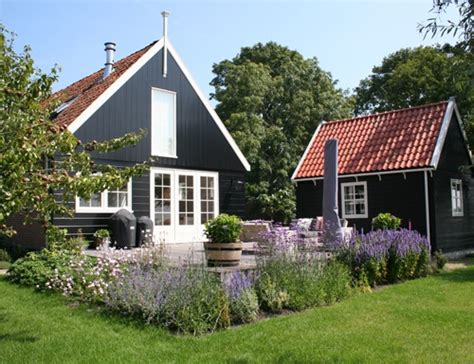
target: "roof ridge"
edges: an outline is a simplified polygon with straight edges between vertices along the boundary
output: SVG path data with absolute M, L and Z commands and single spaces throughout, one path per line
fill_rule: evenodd
M 409 110 L 419 109 L 422 108 L 431 107 L 437 105 L 444 104 L 442 103 L 448 104 L 449 100 L 445 100 L 441 101 L 431 103 L 411 107 L 407 107 L 400 109 L 377 112 L 365 115 L 355 116 L 351 118 L 347 118 L 336 120 L 332 120 L 324 122 L 324 124 L 332 124 L 341 122 L 354 121 L 375 116 L 379 116 L 389 114 L 393 114 Z

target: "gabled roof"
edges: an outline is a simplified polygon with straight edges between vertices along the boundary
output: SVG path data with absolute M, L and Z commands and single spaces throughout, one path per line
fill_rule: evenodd
M 52 95 L 52 100 L 59 100 L 63 105 L 62 109 L 55 118 L 58 123 L 67 126 L 68 130 L 74 133 L 83 124 L 116 92 L 157 53 L 163 48 L 165 39 L 161 38 L 142 49 L 114 63 L 114 71 L 106 78 L 102 80 L 103 68 L 100 70 L 76 82 Z M 199 88 L 182 60 L 168 39 L 166 39 L 167 48 L 169 53 L 174 59 L 199 98 L 226 139 L 246 170 L 250 172 L 250 165 L 225 126 L 207 99 Z
M 448 128 L 455 106 L 454 100 L 450 100 L 421 106 L 379 113 L 371 115 L 329 122 L 320 124 L 309 144 L 291 179 L 309 179 L 322 177 L 324 173 L 324 146 L 327 139 L 334 138 L 338 140 L 338 166 L 340 175 L 348 175 L 425 168 L 436 168 L 437 166 Z M 460 119 L 456 112 L 459 124 Z
M 71 103 L 59 113 L 55 119 L 60 124 L 69 127 L 84 110 L 85 110 L 102 94 L 140 58 L 144 54 L 157 42 L 154 42 L 142 49 L 114 63 L 113 67 L 114 71 L 106 78 L 102 80 L 104 68 L 97 71 L 90 75 L 85 77 L 80 80 L 53 94 L 52 99 L 64 104 Z

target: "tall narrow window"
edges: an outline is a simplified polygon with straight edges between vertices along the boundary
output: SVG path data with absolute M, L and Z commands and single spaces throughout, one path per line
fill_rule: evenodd
M 458 179 L 451 179 L 451 190 L 452 212 L 452 216 L 463 216 L 463 201 L 462 184 L 462 180 Z
M 368 218 L 367 195 L 367 186 L 366 182 L 356 182 L 354 183 L 341 183 L 342 191 L 342 214 L 343 218 Z
M 151 152 L 153 156 L 169 157 L 176 158 L 176 93 L 169 91 L 153 88 L 152 89 L 152 116 L 151 139 Z
M 201 200 L 201 224 L 204 224 L 215 216 L 214 211 L 215 196 L 214 195 L 214 177 L 207 176 L 203 176 L 200 178 Z

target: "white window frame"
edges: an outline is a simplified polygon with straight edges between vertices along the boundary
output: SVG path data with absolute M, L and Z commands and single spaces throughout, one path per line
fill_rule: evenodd
M 341 190 L 342 212 L 342 217 L 348 219 L 368 218 L 368 200 L 367 183 L 366 181 L 362 181 L 360 182 L 355 182 L 341 183 Z M 365 213 L 363 214 L 346 214 L 345 207 L 345 201 L 346 203 L 345 194 L 345 187 L 360 186 L 362 185 L 364 188 L 364 199 Z
M 76 195 L 75 202 L 75 209 L 76 213 L 114 213 L 121 209 L 126 209 L 133 213 L 132 206 L 132 179 L 129 179 L 127 186 L 127 206 L 121 207 L 108 207 L 108 194 L 109 190 L 107 189 L 100 193 L 101 197 L 101 207 L 88 207 L 80 206 L 80 198 Z
M 450 181 L 451 198 L 452 216 L 455 217 L 460 217 L 464 216 L 464 211 L 463 194 L 462 181 L 461 179 L 457 179 L 451 178 Z M 452 194 L 457 190 L 453 190 L 453 187 L 455 187 L 459 186 L 460 196 L 460 198 L 459 198 Z M 460 211 L 457 211 L 456 208 L 457 207 L 460 207 Z M 453 200 L 456 203 L 456 204 L 453 204 Z M 457 205 L 457 202 L 459 202 L 459 206 Z
M 151 87 L 151 119 L 150 123 L 151 129 L 150 127 L 151 143 L 151 154 L 152 156 L 177 159 L 177 99 L 177 93 L 173 91 L 168 90 L 155 87 Z M 158 91 L 168 93 L 173 95 L 173 102 L 174 114 L 173 127 L 174 149 L 174 153 L 170 154 L 160 154 L 154 146 L 158 144 L 154 139 L 153 126 L 153 91 Z

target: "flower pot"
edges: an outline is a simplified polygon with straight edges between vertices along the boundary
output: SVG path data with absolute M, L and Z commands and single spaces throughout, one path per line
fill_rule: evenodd
M 221 243 L 205 242 L 204 244 L 205 252 L 207 263 L 209 267 L 221 267 L 238 266 L 240 262 L 243 244 L 239 241 L 234 243 Z

